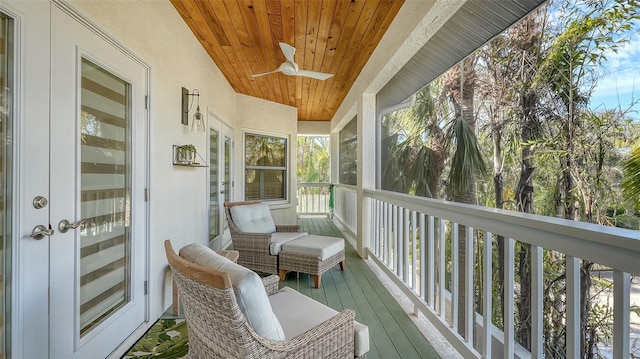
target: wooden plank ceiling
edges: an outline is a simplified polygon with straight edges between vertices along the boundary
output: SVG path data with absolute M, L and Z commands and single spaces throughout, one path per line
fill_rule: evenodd
M 170 0 L 236 92 L 299 108 L 297 120 L 330 121 L 385 32 L 403 4 L 403 0 L 186 0 Z M 276 70 L 286 60 L 279 46 L 280 41 L 296 47 L 295 61 L 301 69 L 335 74 L 325 81 L 298 76 L 287 76 L 279 72 L 254 78 L 249 75 Z

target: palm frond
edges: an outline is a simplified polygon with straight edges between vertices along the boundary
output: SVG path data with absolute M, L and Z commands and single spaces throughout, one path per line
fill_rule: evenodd
M 448 142 L 454 146 L 454 153 L 451 162 L 451 168 L 449 178 L 451 189 L 457 193 L 465 191 L 469 186 L 474 175 L 480 175 L 484 176 L 486 173 L 486 165 L 479 147 L 478 141 L 473 129 L 462 116 L 455 116 L 449 124 L 447 134 L 448 138 Z
M 623 179 L 622 186 L 625 197 L 635 203 L 636 207 L 640 206 L 640 141 L 631 152 L 630 157 L 623 163 Z

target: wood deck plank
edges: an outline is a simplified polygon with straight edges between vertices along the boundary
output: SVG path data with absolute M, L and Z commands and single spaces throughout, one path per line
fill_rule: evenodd
M 383 317 L 382 322 L 386 324 L 393 321 L 392 325 L 386 325 L 385 329 L 389 335 L 394 345 L 399 349 L 401 357 L 412 357 L 419 353 L 419 356 L 425 358 L 436 358 L 439 356 L 424 337 L 418 330 L 415 325 L 376 276 L 363 261 L 354 261 L 357 268 L 361 269 L 363 274 L 372 286 L 378 298 L 380 299 L 378 303 L 383 303 L 384 307 L 378 305 L 376 310 L 380 312 Z M 410 346 L 413 350 L 408 349 Z M 400 335 L 399 331 L 403 332 Z
M 439 358 L 435 351 L 403 310 L 368 266 L 359 256 L 353 247 L 346 243 L 345 250 L 345 272 L 340 272 L 338 265 L 324 274 L 321 289 L 328 285 L 324 290 L 327 299 L 328 305 L 337 310 L 341 308 L 351 308 L 355 310 L 357 320 L 369 326 L 371 342 L 371 349 L 368 358 Z M 328 236 L 343 237 L 339 229 L 327 218 L 300 218 L 298 222 L 303 230 L 311 234 Z M 342 306 L 338 308 L 338 300 Z

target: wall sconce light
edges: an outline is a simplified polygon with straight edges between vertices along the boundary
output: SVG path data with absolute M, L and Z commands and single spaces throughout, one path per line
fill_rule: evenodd
M 191 94 L 186 88 L 182 87 L 182 114 L 181 123 L 184 125 L 188 125 L 188 114 L 192 107 L 193 101 L 193 97 L 198 97 L 196 112 L 194 113 L 191 128 L 191 132 L 206 132 L 206 128 L 204 122 L 204 117 L 200 111 L 199 104 L 199 91 L 195 88 Z M 192 96 L 191 101 L 189 101 L 189 96 Z

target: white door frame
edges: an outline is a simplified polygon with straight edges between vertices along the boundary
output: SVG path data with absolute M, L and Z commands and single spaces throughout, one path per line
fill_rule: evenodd
M 36 195 L 49 198 L 48 174 L 49 170 L 48 152 L 49 146 L 49 116 L 50 36 L 50 6 L 48 2 L 41 2 L 4 0 L 0 4 L 0 10 L 14 19 L 14 56 L 13 73 L 14 77 L 13 120 L 13 194 L 14 192 L 11 247 L 12 251 L 11 288 L 10 344 L 12 358 L 40 358 L 48 356 L 48 299 L 49 236 L 37 241 L 30 237 L 31 229 L 40 224 L 49 225 L 49 211 L 35 209 L 32 202 Z M 36 267 L 19 266 L 28 259 L 36 261 L 42 265 Z M 40 346 L 28 338 L 41 338 Z M 28 323 L 41 323 L 41 325 L 28 325 Z M 39 83 L 43 85 L 32 86 Z
M 208 129 L 215 129 L 219 134 L 218 147 L 219 145 L 218 156 L 218 183 L 223 183 L 224 179 L 224 138 L 227 137 L 231 140 L 230 157 L 229 163 L 230 171 L 230 183 L 225 186 L 225 190 L 229 193 L 230 202 L 234 197 L 233 185 L 234 177 L 234 129 L 227 122 L 223 120 L 214 112 L 209 107 L 207 110 L 207 121 Z M 220 244 L 224 247 L 230 246 L 230 233 L 225 228 L 226 221 L 225 212 L 223 205 L 224 200 L 219 200 L 219 228 L 221 233 L 219 234 L 220 240 Z M 210 171 L 207 171 L 207 213 L 209 219 L 210 217 L 210 205 L 209 201 L 210 195 Z M 210 143 L 209 136 L 207 136 L 207 162 L 210 163 Z

